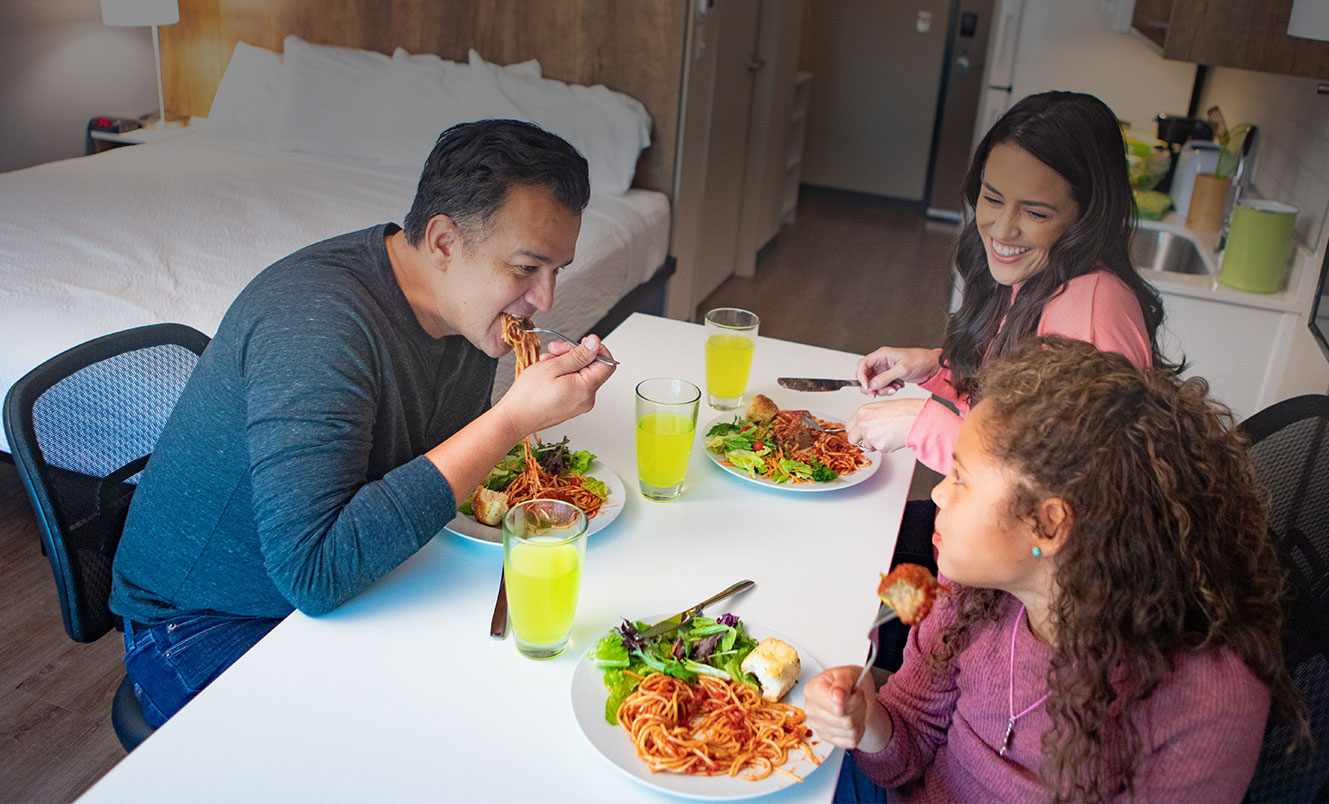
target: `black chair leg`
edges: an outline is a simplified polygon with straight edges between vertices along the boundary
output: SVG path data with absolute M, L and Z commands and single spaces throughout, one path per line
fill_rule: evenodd
M 131 752 L 150 735 L 154 732 L 155 728 L 148 724 L 139 701 L 134 691 L 132 682 L 127 675 L 120 684 L 115 694 L 112 707 L 111 718 L 116 735 L 126 752 Z

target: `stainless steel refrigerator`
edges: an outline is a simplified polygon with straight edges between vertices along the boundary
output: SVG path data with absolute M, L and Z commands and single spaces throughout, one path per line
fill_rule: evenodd
M 985 72 L 990 36 L 993 30 L 994 0 L 956 0 L 948 29 L 946 66 L 943 71 L 937 122 L 934 129 L 928 176 L 926 210 L 929 217 L 959 221 L 963 208 L 963 184 L 970 158 L 980 103 L 986 90 Z

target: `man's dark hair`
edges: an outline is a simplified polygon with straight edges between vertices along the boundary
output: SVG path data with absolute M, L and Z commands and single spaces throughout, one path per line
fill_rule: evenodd
M 504 203 L 512 184 L 544 187 L 569 211 L 580 213 L 589 202 L 588 162 L 574 147 L 561 138 L 534 125 L 514 120 L 484 120 L 452 126 L 440 135 L 423 169 L 412 206 L 405 220 L 404 230 L 408 243 L 417 247 L 423 239 L 428 222 L 439 213 L 450 217 L 467 240 L 482 240 L 487 234 L 487 224 Z

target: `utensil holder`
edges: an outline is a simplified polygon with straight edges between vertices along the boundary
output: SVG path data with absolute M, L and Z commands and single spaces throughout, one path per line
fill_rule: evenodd
M 1215 232 L 1221 228 L 1231 181 L 1228 177 L 1220 178 L 1213 175 L 1199 175 L 1195 177 L 1186 220 L 1186 227 L 1196 231 Z
M 1294 206 L 1276 201 L 1251 200 L 1239 202 L 1234 210 L 1218 278 L 1222 284 L 1243 291 L 1259 293 L 1274 293 L 1281 288 L 1298 209 Z

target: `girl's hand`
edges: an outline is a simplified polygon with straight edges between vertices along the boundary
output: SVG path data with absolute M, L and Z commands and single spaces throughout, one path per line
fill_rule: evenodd
M 858 688 L 851 688 L 862 669 L 856 666 L 840 666 L 825 670 L 809 681 L 805 691 L 805 709 L 809 726 L 822 738 L 833 744 L 848 749 L 858 749 L 874 753 L 882 750 L 889 741 L 892 729 L 889 717 L 876 697 L 871 674 L 866 675 Z
M 885 451 L 895 450 L 905 446 L 909 431 L 926 400 L 911 398 L 878 401 L 865 404 L 856 411 L 846 424 L 846 435 L 850 443 L 864 448 Z
M 875 397 L 892 395 L 907 383 L 920 383 L 931 377 L 939 368 L 936 351 L 931 349 L 882 347 L 860 359 L 857 368 L 857 374 L 863 393 Z

